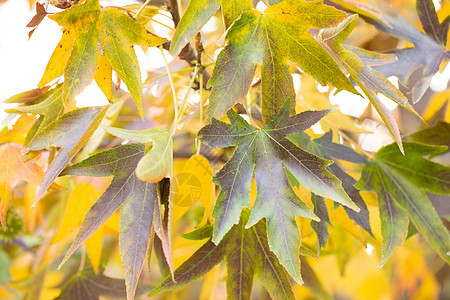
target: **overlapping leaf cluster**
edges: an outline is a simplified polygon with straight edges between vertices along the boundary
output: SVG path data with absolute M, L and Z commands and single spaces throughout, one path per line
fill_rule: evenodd
M 376 14 L 363 7 L 343 1 L 330 1 L 349 11 L 357 12 L 380 30 L 411 42 L 414 47 L 392 51 L 388 54 L 372 52 L 343 44 L 359 21 L 358 15 L 347 16 L 343 11 L 324 4 L 322 0 L 268 0 L 270 6 L 262 12 L 253 9 L 251 0 L 192 0 L 177 27 L 169 50 L 175 57 L 221 6 L 226 29 L 225 46 L 218 55 L 208 87 L 212 88 L 206 113 L 211 122 L 198 131 L 197 139 L 210 148 L 234 148 L 213 179 L 220 189 L 215 200 L 205 211 L 200 228 L 182 236 L 187 239 L 208 241 L 174 271 L 172 260 L 172 224 L 174 184 L 174 145 L 179 137 L 176 119 L 170 131 L 163 126 L 140 130 L 125 129 L 104 117 L 111 113 L 121 114 L 122 105 L 74 109 L 73 100 L 94 78 L 107 97 L 111 100 L 112 70 L 125 82 L 143 118 L 141 75 L 133 45 L 157 46 L 167 41 L 147 32 L 140 19 L 131 17 L 134 10 L 100 6 L 98 0 L 87 0 L 49 17 L 64 28 L 63 35 L 48 64 L 38 89 L 13 97 L 5 102 L 21 104 L 7 112 L 22 115 L 12 130 L 0 129 L 0 165 L 5 170 L 0 176 L 1 223 L 4 228 L 11 192 L 23 180 L 39 186 L 33 205 L 51 188 L 61 188 L 54 182 L 58 176 L 113 177 L 103 194 L 95 194 L 74 241 L 62 261 L 60 267 L 120 208 L 119 246 L 125 281 L 104 276 L 102 266 L 96 274 L 89 264 L 65 284 L 58 299 L 98 298 L 104 296 L 133 298 L 151 289 L 138 283 L 145 259 L 153 245 L 165 279 L 151 291 L 150 296 L 178 288 L 203 276 L 225 259 L 227 267 L 227 292 L 229 298 L 249 299 L 255 276 L 274 299 L 294 299 L 290 278 L 299 284 L 305 283 L 324 298 L 328 297 L 308 264 L 301 268 L 301 255 L 317 255 L 329 246 L 329 225 L 333 226 L 332 212 L 327 201 L 332 200 L 336 210 L 341 204 L 350 219 L 364 230 L 367 237 L 374 240 L 367 206 L 360 190 L 374 191 L 377 195 L 382 234 L 380 267 L 384 266 L 415 228 L 445 261 L 449 264 L 450 234 L 429 199 L 433 193 L 450 197 L 450 169 L 433 158 L 448 152 L 450 128 L 448 123 L 442 122 L 410 136 L 413 141 L 403 141 L 395 118 L 379 98 L 378 93 L 384 94 L 401 106 L 416 114 L 406 97 L 385 76 L 395 75 L 407 85 L 412 73 L 422 67 L 421 79 L 410 91 L 413 104 L 422 97 L 443 60 L 449 57 L 446 46 L 450 17 L 439 23 L 431 0 L 417 0 L 417 9 L 425 35 L 398 15 Z M 292 72 L 304 72 L 323 85 L 328 85 L 357 94 L 357 89 L 370 100 L 397 143 L 385 146 L 369 158 L 346 146 L 333 142 L 332 131 L 313 140 L 305 131 L 322 120 L 331 110 L 295 112 L 300 99 L 295 93 Z M 252 84 L 258 85 L 254 74 L 260 74 L 261 86 L 261 118 L 254 120 L 252 114 L 237 113 L 233 106 L 246 98 Z M 302 243 L 300 228 L 304 225 L 305 217 L 317 238 L 317 250 Z M 77 154 L 95 133 L 101 132 L 90 154 L 100 148 L 99 152 L 82 160 Z M 358 183 L 343 167 L 350 163 L 360 174 Z M 32 25 L 37 25 L 47 14 L 40 4 Z M 46 85 L 62 75 L 65 81 L 52 87 Z M 343 130 L 339 132 L 348 144 L 355 144 Z M 143 125 L 130 122 L 127 126 L 141 129 Z M 202 106 L 199 110 L 199 123 L 204 122 Z M 227 121 L 217 120 L 227 112 Z M 177 110 L 176 89 L 173 103 Z M 49 159 L 47 169 L 41 161 Z M 77 156 L 78 163 L 69 164 Z M 69 208 L 75 204 L 71 198 Z
M 85 2 L 49 17 L 65 28 L 62 39 L 54 51 L 39 86 L 44 85 L 61 75 L 65 75 L 63 94 L 63 101 L 68 106 L 82 90 L 95 78 L 97 82 L 107 97 L 111 101 L 111 89 L 112 85 L 111 76 L 112 68 L 121 77 L 134 99 L 142 117 L 142 88 L 141 75 L 137 59 L 133 49 L 133 45 L 157 46 L 166 41 L 148 32 L 145 28 L 134 20 L 126 11 L 115 8 L 102 8 L 97 0 L 86 0 Z

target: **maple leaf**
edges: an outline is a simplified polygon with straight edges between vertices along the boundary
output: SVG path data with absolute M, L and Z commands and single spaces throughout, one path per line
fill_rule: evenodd
M 54 300 L 98 300 L 104 297 L 109 297 L 117 299 L 126 297 L 126 293 L 125 282 L 122 280 L 105 276 L 102 269 L 97 273 L 93 270 L 92 266 L 88 265 L 78 274 L 71 277 L 64 285 L 59 296 Z M 141 295 L 147 292 L 150 288 L 149 286 L 140 284 L 135 295 Z
M 288 99 L 295 99 L 295 93 L 289 69 L 288 61 L 294 62 L 305 72 L 311 75 L 322 85 L 331 84 L 341 89 L 345 89 L 356 93 L 352 85 L 331 56 L 310 34 L 308 30 L 331 27 L 336 25 L 345 18 L 345 14 L 331 7 L 324 5 L 321 0 L 311 1 L 301 1 L 287 0 L 269 7 L 262 13 L 256 10 L 249 10 L 242 13 L 240 18 L 229 28 L 227 35 L 228 44 L 219 55 L 211 78 L 208 82 L 208 86 L 212 87 L 207 114 L 211 117 L 221 117 L 225 111 L 244 98 L 252 82 L 257 65 L 262 63 L 262 113 L 265 120 L 269 122 Z
M 447 43 L 447 37 L 449 29 L 450 23 L 450 16 L 447 16 L 441 24 L 439 21 L 434 4 L 432 0 L 416 0 L 416 8 L 423 28 L 426 33 L 430 36 L 437 42 L 441 44 L 445 47 Z
M 22 152 L 24 148 L 22 145 L 14 143 L 0 144 L 0 157 L 2 158 L 0 162 L 0 167 L 2 171 L 0 175 L 0 198 L 1 202 L 0 219 L 3 229 L 6 229 L 6 214 L 8 209 L 8 205 L 11 192 L 18 183 L 23 180 L 32 183 L 36 185 L 40 185 L 44 176 L 44 174 L 40 167 L 33 161 L 23 162 L 23 156 Z
M 382 22 L 384 22 L 382 18 L 382 12 L 378 9 L 367 4 L 368 3 L 359 2 L 348 0 L 327 0 L 326 3 L 334 6 L 340 9 L 355 13 L 363 17 L 373 19 Z
M 87 213 L 79 231 L 75 239 L 60 265 L 64 264 L 80 245 L 85 241 L 123 204 L 120 216 L 119 244 L 127 289 L 127 298 L 132 300 L 147 252 L 152 226 L 160 238 L 166 243 L 166 236 L 163 232 L 158 195 L 155 183 L 149 183 L 139 180 L 134 173 L 138 163 L 144 155 L 144 145 L 130 144 L 103 151 L 65 169 L 60 175 L 98 176 L 96 177 L 114 176 L 112 182 L 103 194 L 92 206 Z M 170 261 L 170 253 L 165 251 L 166 257 Z
M 328 210 L 325 203 L 324 198 L 313 193 L 311 195 L 311 201 L 314 207 L 314 213 L 320 218 L 320 222 L 312 220 L 311 222 L 311 226 L 316 233 L 318 240 L 319 245 L 318 249 L 326 247 L 327 240 L 329 235 L 327 227 L 328 224 L 332 225 L 331 224 L 328 213 Z
M 307 134 L 303 133 L 296 135 L 290 136 L 289 139 L 297 144 L 303 149 L 326 159 L 333 158 L 357 164 L 363 164 L 368 163 L 366 159 L 352 149 L 343 145 L 334 143 L 332 141 L 332 132 L 330 131 L 319 138 L 311 140 Z M 359 192 L 355 187 L 356 181 L 349 175 L 336 163 L 334 163 L 329 168 L 331 173 L 335 175 L 342 183 L 343 188 L 356 205 L 361 209 L 358 213 L 344 206 L 344 209 L 349 217 L 370 234 L 373 235 L 370 224 L 368 209 L 364 201 Z
M 376 92 L 382 93 L 401 106 L 409 110 L 418 115 L 413 108 L 407 105 L 407 98 L 382 75 L 373 69 L 374 66 L 380 65 L 395 61 L 395 56 L 372 52 L 353 47 L 341 45 L 347 38 L 355 27 L 359 19 L 357 15 L 351 15 L 334 28 L 322 31 L 320 37 L 322 42 L 329 51 L 343 66 L 349 73 L 377 111 L 399 146 L 400 150 L 403 151 L 401 141 L 401 137 L 399 129 L 395 119 L 389 110 L 378 97 Z
M 40 150 L 49 147 L 59 147 L 62 149 L 53 160 L 46 171 L 43 181 L 36 196 L 33 206 L 35 205 L 59 174 L 80 149 L 87 141 L 97 128 L 106 112 L 106 108 L 98 107 L 89 107 L 72 111 L 61 116 L 33 137 L 28 146 L 28 150 Z
M 371 19 L 367 19 L 368 22 L 374 25 L 380 30 L 407 41 L 415 45 L 412 47 L 390 51 L 397 57 L 397 61 L 390 63 L 374 67 L 378 71 L 385 76 L 394 76 L 398 77 L 401 83 L 410 88 L 411 92 L 412 102 L 415 103 L 420 100 L 428 88 L 431 80 L 445 58 L 450 59 L 450 52 L 444 48 L 446 44 L 447 34 L 450 23 L 450 17 L 447 17 L 441 25 L 439 23 L 435 9 L 432 0 L 417 0 L 417 9 L 423 28 L 427 34 L 424 34 L 410 23 L 394 12 L 392 12 L 393 17 L 388 14 L 383 14 L 383 19 L 387 24 Z M 410 82 L 410 76 L 417 70 L 421 70 L 419 77 L 420 79 L 416 82 Z
M 211 147 L 224 147 L 237 146 L 233 156 L 215 176 L 215 181 L 222 187 L 213 212 L 215 220 L 213 242 L 218 243 L 230 229 L 233 225 L 238 223 L 241 210 L 245 206 L 250 207 L 249 198 L 254 168 L 257 190 L 257 195 L 247 227 L 254 225 L 262 218 L 266 218 L 267 224 L 268 239 L 272 250 L 289 273 L 297 282 L 301 283 L 299 257 L 300 234 L 294 219 L 296 215 L 307 217 L 319 221 L 317 217 L 310 209 L 295 193 L 290 184 L 286 170 L 299 180 L 304 187 L 321 196 L 326 197 L 358 211 L 359 209 L 342 189 L 340 181 L 325 168 L 331 163 L 301 149 L 287 139 L 286 136 L 302 132 L 314 124 L 330 111 L 326 110 L 320 111 L 310 111 L 289 117 L 289 111 L 290 103 L 287 101 L 274 120 L 261 129 L 253 127 L 231 109 L 228 114 L 231 125 L 214 119 L 211 124 L 201 129 L 198 135 L 202 142 Z
M 16 112 L 24 114 L 31 114 L 40 115 L 39 120 L 33 133 L 28 135 L 30 140 L 35 135 L 40 132 L 48 125 L 57 119 L 63 112 L 62 93 L 63 86 L 61 83 L 57 86 L 38 98 L 39 103 L 34 104 L 30 105 L 25 105 L 19 106 L 6 112 Z
M 249 210 L 244 210 L 241 217 L 241 221 L 231 229 L 221 242 L 216 245 L 210 239 L 174 272 L 174 282 L 169 275 L 163 282 L 153 289 L 149 295 L 152 296 L 163 291 L 172 290 L 187 284 L 199 278 L 208 272 L 216 265 L 220 263 L 224 258 L 226 260 L 228 272 L 227 279 L 227 299 L 250 299 L 251 290 L 253 283 L 253 279 L 256 275 L 273 299 L 294 299 L 293 291 L 289 283 L 288 274 L 280 264 L 277 258 L 271 251 L 267 242 L 266 225 L 264 221 L 259 222 L 250 228 L 245 227 L 249 217 Z
M 136 44 L 151 46 L 158 46 L 167 40 L 148 33 L 144 27 L 133 20 L 125 11 L 114 8 L 103 8 L 99 5 L 98 0 L 87 0 L 81 4 L 75 5 L 64 11 L 49 17 L 67 30 L 67 37 L 63 47 L 68 50 L 73 37 L 73 47 L 64 68 L 65 79 L 64 83 L 63 98 L 65 105 L 70 102 L 93 80 L 102 55 L 104 55 L 114 69 L 123 80 L 134 99 L 142 118 L 143 114 L 142 105 L 142 85 L 140 72 L 137 59 L 132 46 Z M 59 62 L 68 56 L 59 52 L 55 55 L 56 49 L 47 67 L 56 65 L 51 62 L 53 58 Z M 53 69 L 54 74 L 50 75 L 47 74 L 48 78 L 60 77 L 61 67 Z M 62 39 L 59 45 L 63 45 Z
M 137 177 L 141 180 L 149 182 L 157 182 L 165 178 L 171 178 L 173 159 L 173 143 L 171 133 L 164 127 L 160 127 L 144 130 L 129 130 L 105 126 L 104 129 L 109 133 L 115 136 L 132 141 L 152 145 L 150 149 L 137 165 L 136 172 Z
M 430 144 L 440 145 L 444 145 L 450 148 L 450 124 L 443 121 L 438 121 L 435 126 L 416 132 L 410 136 L 413 140 L 418 142 Z M 446 150 L 449 151 L 449 149 Z
M 228 28 L 241 14 L 243 12 L 252 8 L 252 4 L 251 0 L 191 0 L 189 5 L 178 25 L 172 41 L 171 40 L 170 55 L 177 56 L 186 44 L 193 39 L 196 34 L 216 12 L 219 8 L 221 6 L 226 27 Z
M 60 40 L 54 50 L 48 62 L 43 75 L 37 86 L 41 88 L 55 79 L 63 75 L 64 73 L 65 66 L 71 54 L 72 49 L 74 44 L 75 35 L 75 31 L 68 29 L 64 29 Z
M 448 252 L 450 248 L 450 234 L 443 224 L 424 191 L 450 196 L 450 168 L 433 162 L 424 158 L 422 156 L 440 153 L 446 150 L 446 146 L 434 146 L 404 141 L 405 155 L 400 154 L 395 149 L 395 145 L 391 144 L 380 149 L 375 156 L 363 169 L 360 181 L 357 183 L 357 187 L 363 190 L 374 190 L 378 196 L 383 241 L 382 245 L 382 255 L 379 266 L 381 268 L 397 248 L 403 244 L 408 233 L 408 217 L 417 229 L 444 260 L 450 263 Z

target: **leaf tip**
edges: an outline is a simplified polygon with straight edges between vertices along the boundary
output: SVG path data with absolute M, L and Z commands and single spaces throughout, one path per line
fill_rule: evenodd
M 145 119 L 142 106 L 138 106 L 139 114 L 140 117 L 143 121 Z
M 68 258 L 66 257 L 64 257 L 64 258 L 58 266 L 57 269 L 59 271 L 65 263 L 66 262 Z
M 384 267 L 388 260 L 388 258 L 383 254 L 380 259 L 379 265 L 377 266 L 377 270 L 379 270 Z

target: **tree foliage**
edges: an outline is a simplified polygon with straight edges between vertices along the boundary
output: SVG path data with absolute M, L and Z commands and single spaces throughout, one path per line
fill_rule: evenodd
M 30 22 L 30 38 L 46 16 L 61 27 L 62 34 L 36 88 L 4 100 L 8 113 L 0 128 L 0 218 L 3 230 L 0 234 L 0 294 L 2 298 L 59 299 L 83 299 L 153 297 L 171 291 L 183 297 L 215 298 L 224 280 L 228 299 L 249 299 L 256 292 L 262 298 L 265 292 L 275 299 L 351 297 L 364 298 L 365 290 L 336 289 L 328 282 L 327 271 L 337 269 L 342 277 L 365 249 L 374 248 L 378 267 L 387 270 L 383 280 L 393 276 L 397 281 L 389 288 L 367 292 L 396 298 L 405 294 L 429 299 L 438 296 L 439 283 L 449 279 L 433 278 L 428 262 L 449 269 L 450 259 L 449 209 L 450 185 L 449 141 L 450 131 L 449 89 L 435 93 L 429 85 L 450 58 L 447 46 L 450 4 L 445 2 L 437 13 L 432 0 L 422 0 L 402 8 L 404 13 L 413 8 L 422 28 L 390 8 L 351 1 L 293 0 L 276 1 L 210 0 L 169 1 L 159 6 L 143 5 L 110 6 L 97 0 L 51 2 L 61 10 L 53 14 L 51 8 L 36 2 L 36 15 Z M 427 290 L 401 277 L 410 250 L 425 247 L 416 260 L 421 267 L 417 280 L 438 286 Z M 78 96 L 94 81 L 109 102 L 104 106 L 77 107 Z M 163 67 L 142 74 L 135 46 L 158 54 Z M 364 113 L 345 115 L 345 103 L 333 109 L 332 97 L 370 103 Z M 15 274 L 23 256 L 32 258 L 24 278 Z M 378 136 L 385 140 L 370 149 L 364 142 Z M 200 279 L 204 282 L 200 294 L 193 287 Z M 368 255 L 361 261 L 376 270 Z M 382 44 L 382 39 L 393 40 L 392 48 Z M 160 29 L 161 24 L 173 30 L 169 35 Z M 118 264 L 124 273 L 113 273 Z M 55 284 L 49 288 L 47 282 L 54 277 Z M 206 28 L 212 23 L 218 25 L 211 31 Z M 320 261 L 328 261 L 325 270 Z M 392 81 L 397 76 L 400 87 Z

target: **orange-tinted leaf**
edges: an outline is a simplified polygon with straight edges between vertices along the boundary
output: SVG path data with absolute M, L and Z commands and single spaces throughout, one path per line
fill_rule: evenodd
M 5 228 L 6 213 L 11 192 L 14 187 L 22 180 L 27 181 L 36 185 L 40 185 L 42 181 L 44 174 L 40 167 L 33 161 L 23 162 L 23 156 L 22 152 L 25 148 L 23 146 L 15 143 L 9 143 L 7 144 L 0 145 L 0 169 L 2 170 L 0 173 L 0 189 L 1 209 L 0 214 L 2 226 Z
M 33 101 L 37 99 L 48 91 L 49 87 L 41 87 L 17 94 L 13 96 L 2 102 L 3 103 L 20 103 L 25 104 Z
M 29 33 L 29 37 L 30 39 L 32 35 L 36 29 L 39 24 L 40 24 L 47 14 L 45 9 L 43 5 L 37 2 L 36 5 L 36 14 L 32 19 L 26 26 L 27 27 L 36 27 L 30 31 Z

